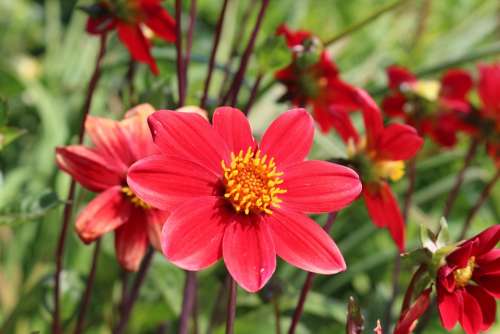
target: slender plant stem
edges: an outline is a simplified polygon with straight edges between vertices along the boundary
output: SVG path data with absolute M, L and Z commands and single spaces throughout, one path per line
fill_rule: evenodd
M 63 259 L 66 237 L 72 213 L 76 184 L 74 179 L 72 179 L 69 188 L 66 201 L 63 212 L 62 224 L 59 236 L 55 255 L 56 267 L 54 278 L 55 283 L 54 292 L 54 308 L 52 328 L 52 334 L 61 334 L 62 330 L 60 320 L 60 290 L 61 286 L 60 282 L 63 263 Z M 84 136 L 85 122 L 89 113 L 95 91 L 100 78 L 102 61 L 106 52 L 107 34 L 100 35 L 100 45 L 93 73 L 89 82 L 86 95 L 82 109 L 82 118 L 79 133 L 78 142 L 80 145 L 83 141 Z
M 203 94 L 200 102 L 200 106 L 203 110 L 206 106 L 207 99 L 212 76 L 214 68 L 216 56 L 219 44 L 227 8 L 228 0 L 224 0 L 222 7 L 216 26 L 214 37 L 213 44 L 209 60 L 208 68 L 204 86 Z
M 189 25 L 187 35 L 186 52 L 183 66 L 184 74 L 184 85 L 186 90 L 188 86 L 188 69 L 191 56 L 192 45 L 196 19 L 197 5 L 197 0 L 191 0 L 190 10 L 189 15 Z
M 261 82 L 263 78 L 263 74 L 258 74 L 253 86 L 251 90 L 249 99 L 246 105 L 243 110 L 244 114 L 248 116 L 249 113 L 255 101 Z
M 182 46 L 182 0 L 175 0 L 175 9 L 176 31 L 176 52 L 177 56 L 176 60 L 177 70 L 177 78 L 178 88 L 179 102 L 178 107 L 184 106 L 185 98 L 185 73 Z
M 231 278 L 229 274 L 226 274 L 224 281 L 220 284 L 216 299 L 214 301 L 212 308 L 210 319 L 207 327 L 206 334 L 211 334 L 214 328 L 223 318 L 222 314 L 224 313 L 223 307 L 219 301 L 224 300 L 225 296 L 228 292 Z
M 472 207 L 467 216 L 463 226 L 458 240 L 463 240 L 465 237 L 469 228 L 470 228 L 472 221 L 475 216 L 479 211 L 482 206 L 486 201 L 490 194 L 494 186 L 500 177 L 500 170 L 497 170 L 495 174 L 485 187 L 482 192 L 480 196 L 474 206 Z
M 277 297 L 273 297 L 272 300 L 274 313 L 275 319 L 275 334 L 281 334 L 281 314 L 280 309 L 279 298 Z
M 119 320 L 122 316 L 126 301 L 128 288 L 129 278 L 129 274 L 126 270 L 122 270 L 121 283 L 121 299 L 118 306 L 118 318 Z
M 234 332 L 234 323 L 236 312 L 236 307 L 237 289 L 236 284 L 233 278 L 231 276 L 230 278 L 229 289 L 229 293 L 227 306 L 226 321 L 226 334 L 233 334 Z
M 131 290 L 123 304 L 123 308 L 120 320 L 118 324 L 113 331 L 113 334 L 122 334 L 125 332 L 131 313 L 131 312 L 139 294 L 140 289 L 143 283 L 153 258 L 154 252 L 153 248 L 150 247 L 147 252 L 142 262 L 138 272 L 132 285 Z
M 462 168 L 459 172 L 455 180 L 455 183 L 450 191 L 445 203 L 445 207 L 442 216 L 447 219 L 449 215 L 457 197 L 461 186 L 464 180 L 466 170 L 470 165 L 477 151 L 479 144 L 479 139 L 472 139 L 468 150 L 466 154 Z
M 259 31 L 269 3 L 269 0 L 262 0 L 262 2 L 257 18 L 255 25 L 252 31 L 251 35 L 241 59 L 239 67 L 232 82 L 229 90 L 222 100 L 222 105 L 226 104 L 231 98 L 231 105 L 235 105 L 237 100 L 238 95 L 241 87 L 248 63 L 254 47 L 257 36 Z
M 129 105 L 132 106 L 136 104 L 137 102 L 135 98 L 134 79 L 136 71 L 137 65 L 136 67 L 136 62 L 132 59 L 130 59 L 126 75 L 126 84 L 128 91 Z
M 418 281 L 422 275 L 426 272 L 427 268 L 426 265 L 421 265 L 417 270 L 412 277 L 405 294 L 404 299 L 402 304 L 401 313 L 402 314 L 410 307 L 415 286 Z
M 94 251 L 91 267 L 87 280 L 85 291 L 83 297 L 77 322 L 74 333 L 79 334 L 83 331 L 86 312 L 89 304 L 91 293 L 93 288 L 96 271 L 97 267 L 98 259 L 100 252 L 100 238 L 95 242 Z
M 295 309 L 289 330 L 287 334 L 294 334 L 297 326 L 301 317 L 307 296 L 312 286 L 313 280 L 316 274 L 309 272 L 307 276 L 301 291 L 297 305 Z M 337 216 L 337 212 L 331 212 L 328 216 L 327 221 L 323 228 L 328 234 Z
M 186 276 L 184 288 L 182 308 L 181 313 L 179 325 L 179 329 L 178 334 L 187 334 L 189 327 L 189 319 L 192 312 L 194 303 L 196 296 L 196 288 L 197 282 L 196 273 L 191 271 L 186 271 Z
M 375 20 L 382 15 L 393 10 L 397 8 L 408 0 L 398 0 L 381 8 L 360 21 L 355 23 L 337 35 L 325 41 L 323 45 L 328 46 L 334 43 L 356 31 L 364 27 L 368 24 Z

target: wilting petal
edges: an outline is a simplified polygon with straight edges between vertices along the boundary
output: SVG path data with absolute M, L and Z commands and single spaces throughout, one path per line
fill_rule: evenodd
M 56 160 L 60 169 L 68 173 L 78 182 L 83 186 L 88 189 L 95 192 L 99 192 L 121 183 L 122 179 L 119 167 L 112 164 L 94 151 L 83 146 L 77 145 L 56 148 Z
M 184 113 L 167 110 L 160 110 L 151 115 L 148 120 L 155 144 L 159 147 L 163 154 L 181 157 L 196 162 L 210 170 L 217 175 L 222 175 L 221 160 L 229 161 L 229 149 L 226 144 L 217 131 L 215 131 L 207 120 L 195 113 Z
M 305 109 L 293 109 L 284 113 L 271 123 L 264 134 L 262 139 L 261 146 L 262 151 L 270 157 L 274 158 L 279 168 L 282 168 L 290 164 L 299 162 L 304 160 L 308 154 L 312 145 L 314 132 L 313 121 L 311 117 Z
M 496 298 L 500 298 L 500 274 L 496 274 L 498 275 L 483 275 L 475 279 L 478 284 Z
M 494 298 L 483 289 L 479 286 L 472 285 L 468 284 L 466 288 L 467 292 L 476 300 L 481 309 L 482 317 L 482 323 L 480 329 L 482 331 L 487 331 L 495 321 L 496 311 L 496 302 Z
M 174 19 L 170 15 L 161 5 L 161 2 L 141 1 L 141 12 L 144 16 L 144 23 L 156 34 L 166 41 L 169 42 L 174 42 L 176 39 L 175 29 L 176 23 Z
M 340 251 L 328 234 L 316 223 L 305 215 L 293 211 L 287 208 L 273 210 L 273 215 L 268 215 L 265 219 L 270 228 L 278 256 L 293 265 L 307 271 L 323 274 L 333 274 L 346 270 L 346 264 Z
M 226 227 L 234 218 L 227 212 L 224 206 L 226 205 L 225 201 L 215 197 L 204 197 L 188 201 L 173 212 L 167 220 L 164 225 L 162 233 L 162 249 L 167 259 L 182 268 L 188 270 L 201 270 L 215 263 L 222 255 L 222 243 L 224 232 Z
M 86 132 L 89 136 L 102 156 L 111 159 L 111 161 L 121 168 L 122 172 L 125 173 L 129 165 L 135 160 L 129 148 L 129 142 L 121 127 L 119 122 L 109 119 L 91 116 L 89 115 L 85 122 L 85 128 Z
M 393 124 L 384 129 L 378 140 L 377 147 L 378 148 L 377 157 L 384 160 L 407 160 L 411 158 L 416 154 L 423 144 L 423 140 L 414 128 L 408 125 L 402 124 Z
M 364 199 L 370 216 L 374 224 L 379 227 L 387 227 L 389 230 L 393 239 L 401 252 L 405 249 L 404 226 L 404 222 L 397 202 L 388 184 L 385 182 L 378 186 L 366 185 L 363 190 Z
M 145 211 L 147 222 L 147 233 L 149 241 L 155 249 L 161 250 L 161 233 L 163 226 L 167 219 L 169 215 L 169 211 L 163 211 L 155 209 L 149 209 Z
M 463 307 L 463 303 L 462 296 L 455 293 L 449 293 L 442 288 L 438 286 L 437 293 L 437 299 L 440 318 L 442 323 L 443 327 L 449 331 L 453 328 L 459 319 L 461 315 Z
M 148 64 L 153 74 L 158 75 L 159 71 L 155 61 L 150 52 L 150 44 L 143 34 L 139 26 L 137 25 L 132 25 L 118 21 L 117 28 L 118 35 L 120 39 L 128 49 L 131 55 L 134 60 Z
M 213 117 L 213 127 L 225 141 L 230 151 L 237 154 L 242 150 L 245 153 L 249 147 L 255 148 L 255 143 L 249 123 L 244 114 L 239 109 L 228 107 L 220 107 L 215 110 Z
M 108 232 L 114 230 L 119 226 L 126 222 L 129 218 L 131 209 L 131 205 L 123 197 L 120 186 L 114 186 L 95 197 L 82 211 L 79 215 L 76 221 L 76 229 L 79 236 L 82 240 L 87 243 L 91 242 Z
M 128 221 L 117 229 L 115 233 L 115 249 L 118 260 L 121 266 L 127 270 L 132 271 L 137 271 L 148 247 L 148 239 L 146 231 L 147 225 L 147 219 L 142 209 L 136 208 L 134 207 Z
M 405 83 L 411 83 L 416 81 L 416 78 L 410 71 L 403 67 L 393 65 L 388 67 L 386 71 L 389 81 L 389 87 L 392 89 L 400 89 L 400 86 Z
M 281 187 L 286 189 L 286 193 L 279 196 L 287 207 L 300 212 L 315 213 L 338 211 L 349 204 L 359 196 L 362 186 L 358 176 L 352 169 L 336 164 L 323 161 L 311 160 L 287 166 L 283 171 L 283 176 L 284 182 Z
M 398 322 L 394 331 L 394 334 L 408 334 L 412 333 L 413 329 L 416 324 L 416 321 L 422 316 L 429 306 L 430 302 L 430 298 L 429 297 L 432 289 L 430 288 L 423 291 L 422 293 L 411 306 L 408 310 L 402 314 Z
M 136 195 L 143 200 L 153 206 L 160 209 L 172 211 L 187 200 L 198 197 L 211 196 L 215 195 L 220 187 L 218 177 L 210 171 L 194 162 L 176 157 L 169 157 L 162 155 L 154 155 L 138 161 L 130 167 L 128 174 L 127 183 Z
M 255 292 L 261 289 L 271 277 L 275 270 L 276 266 L 276 253 L 273 242 L 267 224 L 258 217 L 249 217 L 237 216 L 237 219 L 228 225 L 225 231 L 223 241 L 223 256 L 225 264 L 230 274 L 241 287 L 250 292 Z
M 464 290 L 458 290 L 462 294 L 463 302 L 463 310 L 459 319 L 460 323 L 467 334 L 478 334 L 483 324 L 483 320 L 480 306 L 476 300 L 468 292 Z

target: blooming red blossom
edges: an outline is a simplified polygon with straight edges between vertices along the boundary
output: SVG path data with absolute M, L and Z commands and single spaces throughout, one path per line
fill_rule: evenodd
M 333 127 L 342 135 L 346 133 L 344 129 L 347 112 L 359 108 L 353 99 L 355 92 L 354 88 L 341 80 L 337 67 L 326 51 L 321 49 L 319 40 L 308 31 L 299 31 L 293 32 L 283 25 L 278 28 L 277 33 L 285 37 L 289 48 L 293 53 L 292 63 L 275 73 L 275 78 L 286 86 L 287 91 L 282 100 L 289 100 L 293 105 L 301 107 L 311 106 L 314 117 L 323 132 L 327 132 Z
M 162 153 L 136 162 L 129 171 L 128 184 L 139 197 L 155 206 L 172 212 L 164 226 L 162 237 L 163 251 L 168 260 L 187 270 L 199 270 L 209 267 L 222 257 L 230 274 L 244 289 L 253 292 L 262 288 L 276 270 L 276 255 L 299 268 L 316 273 L 331 274 L 346 270 L 345 262 L 336 245 L 323 229 L 304 214 L 337 211 L 346 206 L 358 196 L 361 190 L 361 184 L 356 173 L 349 168 L 323 161 L 304 161 L 312 145 L 314 129 L 312 119 L 304 109 L 296 109 L 284 113 L 271 124 L 258 144 L 254 137 L 247 119 L 239 110 L 223 106 L 215 111 L 212 125 L 200 116 L 165 110 L 159 111 L 148 118 L 154 141 Z
M 87 9 L 90 15 L 88 19 L 86 29 L 88 33 L 100 35 L 116 28 L 119 38 L 127 48 L 134 60 L 148 64 L 152 72 L 156 75 L 159 73 L 157 65 L 150 51 L 151 46 L 144 32 L 146 26 L 154 32 L 159 37 L 168 42 L 174 42 L 176 38 L 175 31 L 175 21 L 161 5 L 161 0 L 102 0 Z
M 469 109 L 469 103 L 467 99 L 467 95 L 472 87 L 473 83 L 469 74 L 463 70 L 453 69 L 446 72 L 440 81 L 420 80 L 412 73 L 403 67 L 395 66 L 390 66 L 387 70 L 390 92 L 382 102 L 382 107 L 385 113 L 392 117 L 401 118 L 408 124 L 413 126 L 423 135 L 428 135 L 437 143 L 445 147 L 453 147 L 457 140 L 457 134 L 461 128 L 462 120 Z
M 418 319 L 422 316 L 429 306 L 430 302 L 430 294 L 433 289 L 429 288 L 424 290 L 411 306 L 407 310 L 403 311 L 394 330 L 394 334 L 411 334 L 415 328 L 417 324 Z
M 437 296 L 439 312 L 442 324 L 447 330 L 451 330 L 458 321 L 467 334 L 475 334 L 487 331 L 495 320 L 496 310 L 496 303 L 495 298 L 500 298 L 500 249 L 495 248 L 500 239 L 500 224 L 491 227 L 474 237 L 459 244 L 456 249 L 445 258 L 445 264 L 440 267 L 437 274 Z
M 357 89 L 358 103 L 362 106 L 362 110 L 365 128 L 365 136 L 361 137 L 352 124 L 350 118 L 345 119 L 350 124 L 347 128 L 351 129 L 346 141 L 348 148 L 349 159 L 360 175 L 363 185 L 363 197 L 370 216 L 374 224 L 378 227 L 384 227 L 388 228 L 396 244 L 401 251 L 405 249 L 404 232 L 404 222 L 397 202 L 387 181 L 398 181 L 404 174 L 404 161 L 409 159 L 416 155 L 423 143 L 422 139 L 413 127 L 403 124 L 394 124 L 384 127 L 380 110 L 371 97 L 364 91 Z
M 127 113 L 124 120 L 119 122 L 102 118 L 89 116 L 85 124 L 86 132 L 96 146 L 91 148 L 81 145 L 75 145 L 56 148 L 56 157 L 59 168 L 68 173 L 84 187 L 91 191 L 99 193 L 80 213 L 76 222 L 76 229 L 79 236 L 85 243 L 89 243 L 97 239 L 107 232 L 115 231 L 115 244 L 116 254 L 119 262 L 125 269 L 133 271 L 137 270 L 150 242 L 159 249 L 161 227 L 168 215 L 166 211 L 160 211 L 138 198 L 126 183 L 126 177 L 129 166 L 137 160 L 158 152 L 152 140 L 147 124 L 147 116 L 155 111 L 150 105 L 139 105 Z

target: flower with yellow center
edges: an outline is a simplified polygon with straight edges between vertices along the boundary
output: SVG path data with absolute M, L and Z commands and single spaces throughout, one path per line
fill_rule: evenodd
M 383 160 L 375 162 L 375 174 L 380 178 L 385 179 L 389 179 L 393 181 L 398 181 L 404 176 L 405 172 L 405 168 L 404 161 L 394 161 Z
M 453 274 L 454 274 L 454 278 L 455 280 L 456 286 L 462 288 L 464 287 L 468 284 L 472 277 L 475 265 L 475 257 L 473 256 L 471 257 L 470 257 L 467 264 L 464 268 L 456 269 Z
M 278 172 L 273 158 L 268 159 L 267 155 L 260 156 L 262 151 L 249 148 L 245 154 L 241 149 L 237 156 L 231 152 L 231 161 L 228 166 L 223 160 L 221 163 L 224 174 L 224 178 L 225 192 L 224 197 L 230 201 L 236 212 L 242 212 L 247 215 L 251 213 L 261 213 L 272 214 L 271 207 L 278 207 L 281 202 L 277 195 L 286 193 L 286 190 L 279 187 L 283 182 L 282 176 L 284 172 Z
M 417 95 L 426 99 L 430 101 L 435 101 L 438 99 L 441 88 L 440 82 L 433 80 L 420 80 L 411 86 L 411 90 Z
M 128 200 L 135 206 L 139 208 L 145 209 L 149 209 L 152 207 L 151 206 L 142 200 L 127 186 L 123 187 L 122 187 L 121 191 Z

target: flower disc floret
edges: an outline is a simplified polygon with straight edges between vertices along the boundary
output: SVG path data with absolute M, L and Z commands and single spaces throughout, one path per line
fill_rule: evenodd
M 121 187 L 121 191 L 128 200 L 135 206 L 139 208 L 146 209 L 151 209 L 151 206 L 139 198 L 128 186 Z
M 222 168 L 224 172 L 224 178 L 225 192 L 224 197 L 230 201 L 237 213 L 242 212 L 247 215 L 251 213 L 261 213 L 272 214 L 271 207 L 278 207 L 282 201 L 277 195 L 286 193 L 286 190 L 279 187 L 283 182 L 282 176 L 284 172 L 278 172 L 273 158 L 268 159 L 267 155 L 261 155 L 261 151 L 248 148 L 245 154 L 242 149 L 236 156 L 232 151 L 230 164 L 226 165 L 225 161 L 221 162 Z
M 455 282 L 457 286 L 458 287 L 462 288 L 466 286 L 472 278 L 475 265 L 475 257 L 471 257 L 468 261 L 467 265 L 463 268 L 457 269 L 453 272 L 454 276 Z

